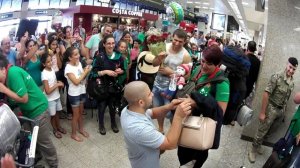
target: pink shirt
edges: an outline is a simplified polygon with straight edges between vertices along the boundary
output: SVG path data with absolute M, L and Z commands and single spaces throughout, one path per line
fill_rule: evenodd
M 132 60 L 134 60 L 138 57 L 140 50 L 139 48 L 133 48 L 131 49 L 130 58 Z

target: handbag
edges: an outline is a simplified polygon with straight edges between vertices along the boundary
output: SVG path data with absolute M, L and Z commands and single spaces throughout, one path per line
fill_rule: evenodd
M 203 117 L 202 115 L 200 116 L 187 116 L 183 121 L 183 126 L 179 140 L 179 146 L 185 147 L 198 150 L 206 150 L 212 148 L 214 141 L 216 126 L 217 122 L 212 119 L 208 117 Z
M 249 123 L 251 120 L 253 116 L 253 110 L 250 108 L 244 103 L 243 102 L 239 109 L 237 117 L 237 121 L 240 126 L 244 126 L 248 124 L 249 124 Z

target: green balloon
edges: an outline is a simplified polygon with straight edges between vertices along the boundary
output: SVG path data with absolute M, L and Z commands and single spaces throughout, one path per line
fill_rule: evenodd
M 179 24 L 184 18 L 184 13 L 183 9 L 181 5 L 175 2 L 171 2 L 169 5 L 173 12 L 174 21 L 172 22 L 175 24 Z

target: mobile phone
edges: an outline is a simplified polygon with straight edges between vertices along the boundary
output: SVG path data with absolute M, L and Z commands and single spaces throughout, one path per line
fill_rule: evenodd
M 41 45 L 39 48 L 39 50 L 44 50 L 45 49 L 45 45 Z
M 41 38 L 42 45 L 43 44 L 45 44 L 46 34 L 42 34 L 40 38 Z

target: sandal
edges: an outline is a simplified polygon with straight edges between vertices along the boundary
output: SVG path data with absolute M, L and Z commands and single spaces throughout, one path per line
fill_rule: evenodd
M 59 139 L 63 137 L 62 136 L 59 131 L 55 131 L 54 129 L 53 133 L 55 137 Z
M 90 137 L 89 136 L 89 134 L 85 131 L 80 131 L 78 132 L 86 138 Z
M 63 134 L 66 134 L 68 132 L 63 128 L 61 127 L 56 130 Z
M 84 140 L 82 139 L 76 135 L 75 136 L 71 135 L 71 138 L 74 140 L 78 142 L 82 142 Z

